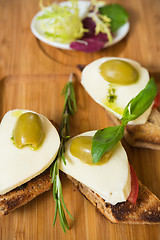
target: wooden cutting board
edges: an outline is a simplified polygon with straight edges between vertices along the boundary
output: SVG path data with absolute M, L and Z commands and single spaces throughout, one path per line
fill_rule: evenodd
M 139 239 L 160 239 L 160 225 L 134 225 L 112 224 L 103 216 L 99 213 L 93 205 L 84 198 L 66 177 L 63 173 L 61 177 L 62 182 L 64 199 L 67 207 L 74 218 L 74 221 L 68 218 L 71 229 L 65 234 L 60 226 L 59 217 L 54 227 L 52 226 L 54 215 L 54 209 L 55 205 L 52 194 L 52 191 L 46 192 L 26 205 L 18 209 L 4 217 L 0 218 L 0 240 L 7 240 L 14 239 L 19 240 L 30 240 L 34 239 L 43 240 L 49 240 L 53 239 L 60 240 L 66 239 L 83 240 L 92 240 L 96 239 L 100 240 L 107 239 L 111 240 L 126 239 L 136 240 Z M 64 102 L 61 92 L 63 87 L 68 80 L 69 75 L 11 75 L 1 80 L 0 85 L 0 119 L 9 110 L 19 108 L 33 110 L 46 116 L 59 125 Z M 84 90 L 80 83 L 75 78 L 74 85 L 76 96 L 78 110 L 74 117 L 71 118 L 70 127 L 71 136 L 81 133 L 85 131 L 97 129 L 112 125 L 112 123 L 104 109 L 93 101 Z M 132 148 L 125 144 L 129 159 L 133 166 L 141 182 L 160 198 L 160 190 L 159 186 L 160 180 L 160 152 L 144 149 Z M 158 73 L 156 76 L 160 76 Z

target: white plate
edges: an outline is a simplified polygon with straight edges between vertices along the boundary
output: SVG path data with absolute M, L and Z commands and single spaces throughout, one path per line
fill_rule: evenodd
M 47 38 L 46 37 L 44 31 L 41 27 L 41 21 L 36 19 L 38 18 L 37 17 L 42 15 L 44 12 L 43 10 L 39 12 L 33 17 L 31 24 L 31 30 L 32 32 L 38 39 L 47 44 L 54 47 L 67 50 L 75 50 L 71 48 L 70 49 L 70 44 L 65 43 L 61 43 L 55 42 Z M 122 40 L 127 34 L 129 30 L 130 26 L 129 22 L 127 22 L 121 27 L 120 27 L 114 35 L 113 40 L 111 43 L 107 42 L 104 47 L 108 47 L 113 45 Z M 90 2 L 84 1 L 78 1 L 78 6 L 80 10 L 80 18 L 84 18 L 90 5 Z M 70 2 L 61 2 L 61 5 L 70 5 Z

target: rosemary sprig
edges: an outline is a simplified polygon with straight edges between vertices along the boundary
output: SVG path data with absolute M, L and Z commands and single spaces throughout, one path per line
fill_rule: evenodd
M 60 179 L 59 174 L 59 163 L 61 160 L 66 164 L 64 155 L 65 149 L 65 143 L 69 137 L 69 117 L 75 113 L 76 109 L 76 101 L 75 96 L 72 79 L 73 78 L 73 74 L 71 74 L 69 80 L 65 86 L 62 91 L 62 95 L 64 95 L 65 99 L 64 107 L 62 115 L 62 120 L 60 126 L 59 132 L 60 138 L 60 147 L 56 158 L 54 162 L 52 163 L 50 171 L 51 179 L 52 184 L 53 182 L 53 195 L 55 202 L 55 214 L 53 223 L 53 227 L 55 223 L 57 216 L 57 212 L 59 213 L 61 226 L 62 227 L 64 232 L 66 232 L 66 228 L 69 229 L 69 226 L 65 215 L 65 211 L 67 212 L 69 216 L 70 216 L 72 220 L 73 218 L 67 209 L 63 199 L 62 188 Z

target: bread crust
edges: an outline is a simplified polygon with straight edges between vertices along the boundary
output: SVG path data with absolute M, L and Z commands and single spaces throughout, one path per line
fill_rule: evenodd
M 143 224 L 160 223 L 160 200 L 144 186 L 139 182 L 139 193 L 136 205 L 133 204 L 128 201 L 114 205 L 109 204 L 104 201 L 101 197 L 83 184 L 74 179 L 68 175 L 67 176 L 85 197 L 104 215 L 107 219 L 113 223 L 139 224 Z M 51 181 L 49 169 L 43 173 L 25 184 L 5 194 L 0 196 L 0 216 L 6 215 L 10 212 L 21 206 L 22 206 L 44 192 L 50 190 L 52 186 Z
M 147 122 L 145 124 L 137 125 L 127 125 L 125 131 L 124 137 L 129 144 L 133 146 L 147 148 L 158 150 L 160 150 L 160 113 L 157 109 L 153 108 Z
M 156 150 L 160 150 L 160 113 L 157 109 L 153 108 L 149 117 L 146 123 L 144 124 L 134 125 L 130 125 L 128 124 L 125 129 L 124 138 L 131 146 L 147 148 Z M 119 125 L 120 123 L 120 121 L 111 113 L 107 111 L 107 114 L 109 118 L 110 118 L 114 125 Z
M 73 183 L 82 194 L 101 212 L 110 222 L 115 223 L 136 224 L 153 224 L 160 223 L 160 200 L 151 192 L 139 181 L 139 192 L 137 201 L 136 205 L 135 205 L 131 203 L 127 200 L 126 202 L 118 203 L 116 205 L 112 205 L 107 203 L 97 194 L 83 184 L 72 178 L 71 176 L 67 175 L 67 176 Z
M 13 190 L 3 195 L 0 195 L 0 216 L 6 215 L 10 212 L 14 210 L 19 207 L 24 205 L 36 197 L 44 192 L 49 190 L 52 186 L 51 182 L 50 173 L 49 169 L 47 170 L 38 176 L 28 182 Z

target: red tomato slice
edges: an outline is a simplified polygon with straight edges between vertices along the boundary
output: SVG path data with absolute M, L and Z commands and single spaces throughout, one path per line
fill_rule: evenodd
M 135 172 L 132 166 L 130 165 L 131 182 L 131 192 L 127 200 L 132 203 L 135 204 L 136 204 L 137 199 L 138 195 L 139 185 L 137 177 Z
M 154 108 L 158 108 L 160 105 L 160 97 L 159 93 L 158 93 L 155 98 L 154 101 L 153 109 Z

